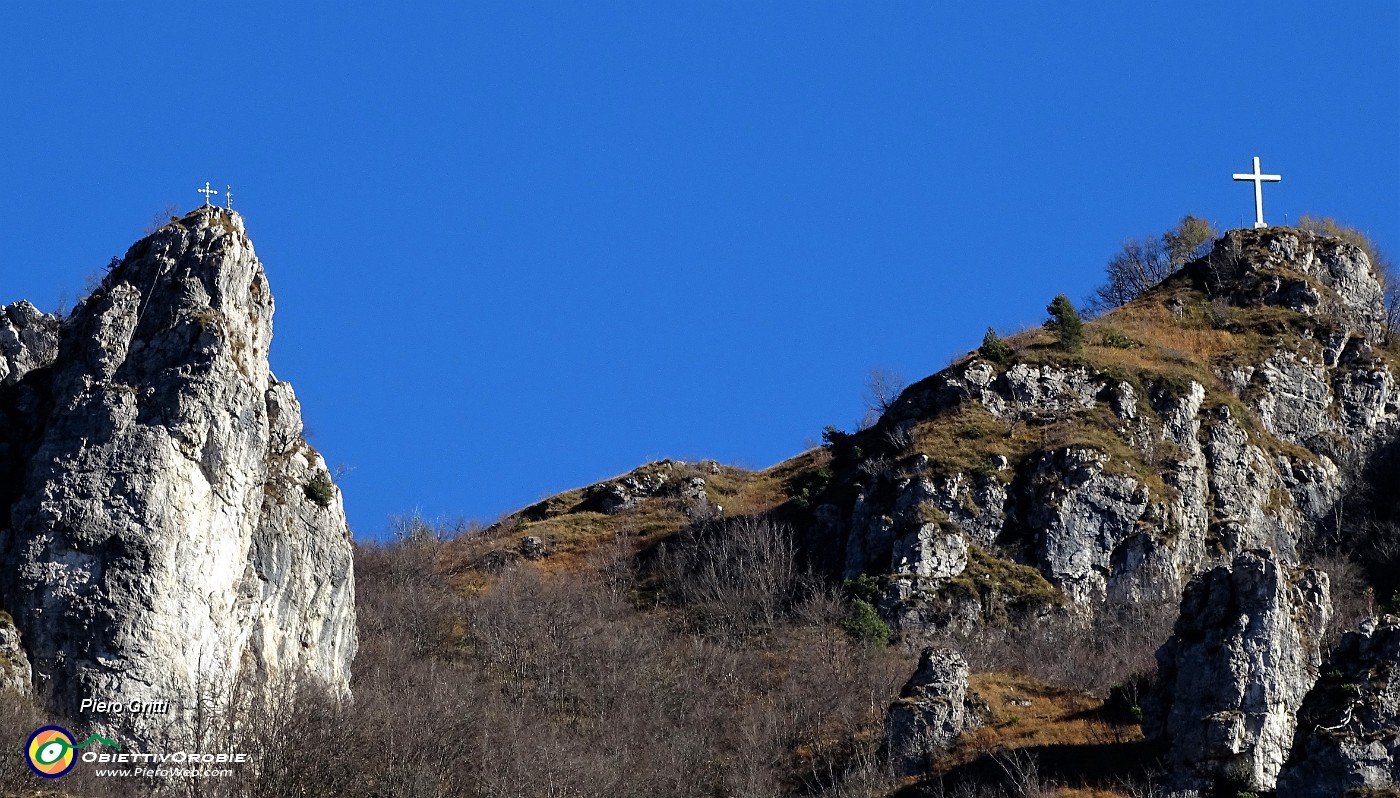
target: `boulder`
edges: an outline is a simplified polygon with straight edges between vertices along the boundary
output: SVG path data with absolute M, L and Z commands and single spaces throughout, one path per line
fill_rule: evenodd
M 889 708 L 886 722 L 888 752 L 897 772 L 903 775 L 915 775 L 926 770 L 932 758 L 949 748 L 964 730 L 976 724 L 968 706 L 968 686 L 969 668 L 962 656 L 950 649 L 926 648 L 922 653 L 916 671 L 902 689 L 899 700 Z
M 542 538 L 532 535 L 521 537 L 518 544 L 518 550 L 521 556 L 528 560 L 536 560 L 541 559 L 548 554 L 548 547 L 546 543 Z

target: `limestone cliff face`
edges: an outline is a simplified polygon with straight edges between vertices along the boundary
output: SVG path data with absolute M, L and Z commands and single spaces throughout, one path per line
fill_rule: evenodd
M 1232 563 L 1201 574 L 1186 589 L 1174 634 L 1158 654 L 1158 692 L 1143 727 L 1146 732 L 1169 742 L 1173 778 L 1182 789 L 1272 790 L 1292 744 L 1296 712 L 1318 675 L 1322 655 L 1320 647 L 1331 613 L 1328 576 L 1315 570 L 1291 569 L 1277 562 L 1267 550 L 1239 554 Z
M 1286 228 L 1233 231 L 1217 242 L 1211 256 L 1195 262 L 1136 303 L 1095 322 L 1084 350 L 1070 355 L 1031 337 L 1006 364 L 976 354 L 906 390 L 875 427 L 829 447 L 835 477 L 813 505 L 819 539 L 845 542 L 838 572 L 883 575 L 889 584 L 883 610 L 908 632 L 980 620 L 990 603 L 1013 608 L 1041 590 L 1028 579 L 1000 587 L 966 570 L 977 556 L 992 556 L 1031 568 L 1072 605 L 1092 610 L 1107 603 L 1175 602 L 1189 578 L 1246 550 L 1266 548 L 1285 563 L 1297 562 L 1300 543 L 1327 522 L 1341 495 L 1343 471 L 1395 436 L 1399 414 L 1394 373 L 1378 353 L 1385 313 L 1380 286 L 1362 250 L 1340 241 Z M 982 586 L 978 600 L 966 601 L 971 581 Z
M 131 715 L 82 717 L 95 727 L 148 740 L 177 735 L 198 700 L 223 699 L 236 679 L 247 675 L 260 683 L 310 674 L 345 695 L 355 648 L 351 543 L 338 492 L 329 481 L 324 462 L 301 438 L 300 410 L 290 388 L 270 375 L 267 359 L 274 304 L 264 271 L 237 215 L 213 208 L 196 211 L 138 243 L 66 321 L 56 346 L 47 335 L 58 326 L 7 308 L 16 336 L 0 325 L 0 347 L 13 389 L 0 394 L 11 428 L 0 433 L 19 466 L 0 521 L 0 602 L 13 615 L 32 663 L 35 685 L 61 712 L 75 717 L 81 700 L 168 701 L 174 715 L 152 723 Z

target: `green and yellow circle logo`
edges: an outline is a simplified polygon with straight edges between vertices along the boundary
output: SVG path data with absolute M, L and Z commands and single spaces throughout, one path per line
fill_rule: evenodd
M 58 778 L 70 771 L 76 762 L 74 739 L 69 731 L 59 726 L 46 726 L 35 731 L 29 738 L 26 749 L 29 766 L 37 774 L 45 778 Z

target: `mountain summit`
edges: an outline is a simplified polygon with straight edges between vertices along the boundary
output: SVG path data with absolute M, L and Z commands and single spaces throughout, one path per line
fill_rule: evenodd
M 1398 420 L 1394 372 L 1381 349 L 1386 325 L 1383 292 L 1365 254 L 1355 245 L 1287 228 L 1230 231 L 1209 252 L 1139 299 L 1089 324 L 1084 347 L 1068 352 L 1043 330 L 1016 337 L 1003 359 L 977 352 L 905 391 L 876 425 L 831 447 L 833 478 L 816 504 L 819 536 L 845 545 L 841 569 L 848 578 L 863 573 L 887 576 L 886 610 L 901 626 L 938 628 L 957 618 L 973 622 L 993 605 L 1004 608 L 1061 599 L 1086 609 L 1177 599 L 1189 578 L 1244 551 L 1265 547 L 1292 564 L 1334 522 L 1346 472 L 1362 466 L 1380 442 L 1393 438 Z M 974 591 L 963 573 L 977 559 L 1000 558 L 1035 569 L 1016 585 L 1034 586 L 1038 574 L 1054 591 L 1017 593 L 985 581 Z
M 112 735 L 143 741 L 192 739 L 201 709 L 225 704 L 239 682 L 273 685 L 310 676 L 337 695 L 348 696 L 350 664 L 356 650 L 352 547 L 340 499 L 321 457 L 303 440 L 300 409 L 292 388 L 271 375 L 268 364 L 274 304 L 266 276 L 237 213 L 205 206 L 137 242 L 65 321 L 43 315 L 21 302 L 0 314 L 0 469 L 0 605 L 12 618 L 23 648 L 0 660 L 0 672 L 9 661 L 12 682 L 29 682 L 57 714 Z M 94 702 L 167 708 L 164 715 L 92 712 Z
M 527 507 L 493 528 L 521 539 L 514 551 L 555 552 L 558 560 L 623 529 L 642 547 L 660 551 L 676 530 L 732 529 L 755 516 L 784 521 L 809 565 L 844 585 L 854 629 L 913 648 L 945 646 L 990 670 L 1029 671 L 1082 688 L 1127 690 L 1142 729 L 1181 790 L 1271 791 L 1279 779 L 1320 779 L 1338 794 L 1400 775 L 1400 764 L 1362 766 L 1365 733 L 1400 734 L 1400 719 L 1379 685 L 1371 685 L 1366 723 L 1354 723 L 1323 674 L 1365 671 L 1345 657 L 1382 658 L 1391 637 L 1355 637 L 1328 660 L 1330 643 L 1400 588 L 1400 509 L 1392 490 L 1399 473 L 1397 359 L 1380 277 L 1363 248 L 1340 238 L 1278 227 L 1227 232 L 1211 249 L 1132 301 L 1061 336 L 1052 324 L 1001 340 L 992 333 L 982 347 L 902 392 L 871 427 L 850 433 L 828 427 L 824 446 L 760 473 L 664 462 Z M 939 695 L 903 696 L 892 711 L 887 748 L 918 769 L 957 760 L 955 717 L 978 722 L 961 708 L 967 680 L 937 679 Z M 1304 706 L 1350 736 L 1340 742 L 1294 720 Z M 474 563 L 501 563 L 513 550 L 487 552 L 474 540 Z M 1050 307 L 1057 321 L 1074 313 L 1067 299 Z

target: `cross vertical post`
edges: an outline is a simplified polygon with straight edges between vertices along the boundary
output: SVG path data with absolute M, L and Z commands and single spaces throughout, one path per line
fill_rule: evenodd
M 1237 181 L 1250 181 L 1254 183 L 1256 217 L 1254 228 L 1264 228 L 1269 226 L 1265 223 L 1263 213 L 1262 188 L 1262 182 L 1281 182 L 1281 175 L 1261 174 L 1260 160 L 1259 156 L 1253 156 L 1253 173 L 1235 173 L 1232 178 Z
M 226 202 L 226 209 L 232 212 L 232 197 L 231 186 L 226 185 L 226 190 L 225 194 Z
M 206 181 L 206 186 L 202 189 L 197 189 L 197 192 L 205 195 L 204 207 L 213 207 L 210 201 L 210 196 L 218 194 L 217 190 L 212 190 L 209 181 Z

